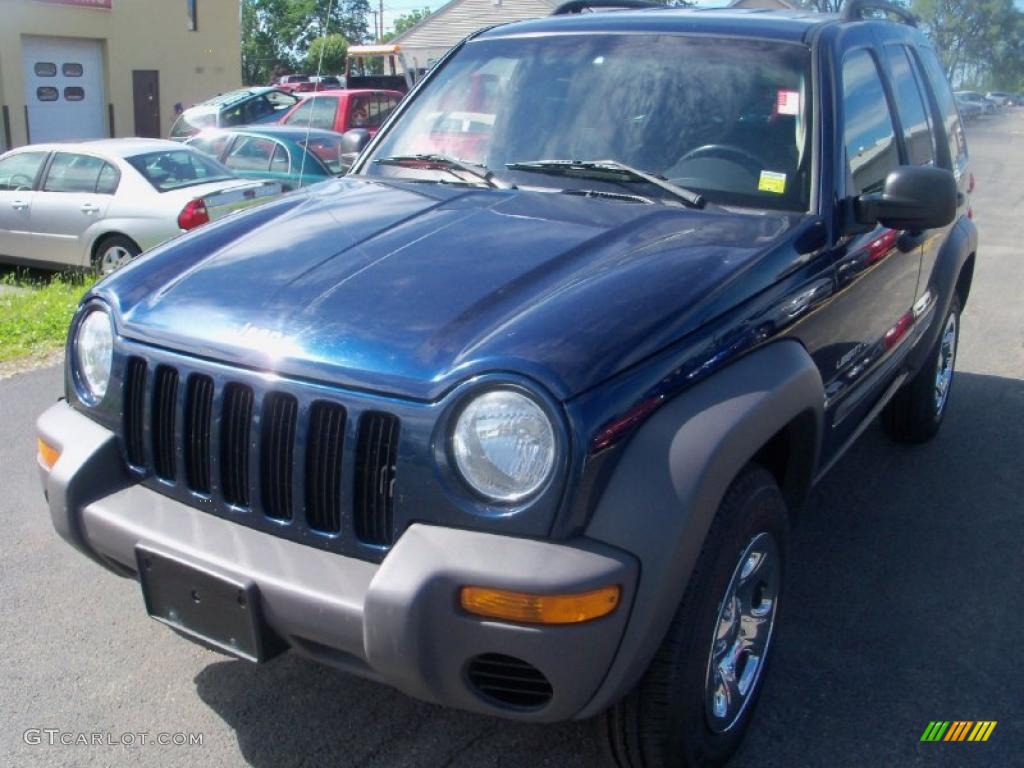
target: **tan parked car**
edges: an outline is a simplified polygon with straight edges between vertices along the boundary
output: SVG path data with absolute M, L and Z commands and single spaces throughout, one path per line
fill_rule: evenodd
M 235 210 L 265 201 L 282 192 L 278 182 L 242 180 L 221 164 L 191 148 L 169 141 L 145 139 L 113 139 L 75 143 L 38 144 L 19 148 L 0 156 L 0 260 L 46 268 L 91 267 L 106 275 L 141 252 L 179 234 Z

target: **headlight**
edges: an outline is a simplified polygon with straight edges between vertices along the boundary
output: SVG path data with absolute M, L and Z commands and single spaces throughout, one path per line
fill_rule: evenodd
M 511 390 L 495 390 L 476 397 L 463 409 L 456 423 L 452 438 L 453 453 L 459 471 L 467 483 L 480 494 L 500 502 L 517 502 L 529 496 L 541 488 L 550 475 L 555 462 L 556 440 L 551 422 L 539 404 L 527 396 Z
M 75 338 L 74 355 L 78 375 L 85 392 L 94 403 L 103 399 L 109 383 L 113 356 L 113 333 L 109 315 L 101 309 L 92 309 L 79 325 Z

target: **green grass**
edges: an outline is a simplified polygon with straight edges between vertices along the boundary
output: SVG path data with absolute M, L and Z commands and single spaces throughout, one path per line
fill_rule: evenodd
M 95 282 L 95 277 L 79 274 L 66 274 L 42 275 L 36 272 L 16 271 L 0 275 L 0 286 L 12 286 L 23 290 L 8 291 L 0 289 L 0 362 L 54 350 L 63 345 L 71 318 L 82 294 Z

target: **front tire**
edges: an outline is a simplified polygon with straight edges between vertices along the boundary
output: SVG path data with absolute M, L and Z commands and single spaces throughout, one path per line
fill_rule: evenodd
M 646 673 L 632 693 L 597 719 L 599 736 L 611 764 L 623 768 L 685 768 L 720 765 L 735 753 L 751 720 L 764 676 L 780 606 L 788 525 L 785 503 L 772 475 L 757 465 L 748 465 L 731 484 L 719 508 L 681 602 L 663 642 Z
M 946 412 L 954 377 L 960 325 L 960 301 L 955 295 L 944 319 L 940 334 L 925 363 L 917 374 L 897 392 L 883 410 L 881 422 L 885 431 L 892 440 L 902 443 L 923 443 L 929 441 L 937 434 Z

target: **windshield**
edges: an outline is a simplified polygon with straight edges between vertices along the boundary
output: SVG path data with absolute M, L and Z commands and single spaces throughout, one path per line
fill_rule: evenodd
M 309 151 L 327 167 L 331 174 L 338 175 L 342 173 L 343 167 L 341 159 L 342 150 L 341 145 L 341 137 L 315 136 L 297 143 Z M 315 169 L 307 168 L 307 172 Z
M 522 187 L 594 188 L 621 192 L 624 184 L 644 185 L 643 194 L 656 193 L 641 181 L 599 180 L 542 174 L 507 165 L 535 160 L 614 160 L 698 192 L 716 203 L 786 210 L 806 210 L 809 204 L 810 177 L 809 126 L 809 51 L 799 45 L 700 36 L 608 34 L 476 40 L 469 43 L 430 81 L 362 167 L 363 174 L 423 180 L 451 180 L 450 174 L 431 168 L 373 162 L 383 158 L 421 154 L 440 154 L 482 166 Z
M 217 116 L 215 112 L 201 111 L 187 111 L 178 118 L 172 127 L 170 134 L 171 138 L 184 138 L 193 135 L 203 129 L 216 126 Z
M 193 150 L 186 149 L 148 153 L 127 158 L 128 163 L 134 168 L 160 193 L 206 183 L 234 179 L 234 174 L 225 167 Z

